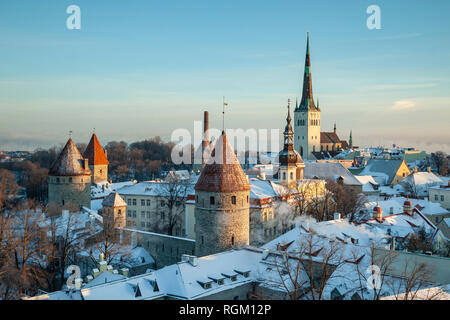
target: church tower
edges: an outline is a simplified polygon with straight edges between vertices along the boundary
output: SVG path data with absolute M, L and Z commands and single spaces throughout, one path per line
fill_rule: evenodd
M 70 203 L 78 207 L 84 206 L 90 209 L 91 193 L 90 195 L 91 173 L 88 163 L 88 159 L 86 159 L 82 156 L 72 139 L 70 138 L 56 160 L 55 161 L 49 171 L 48 186 L 48 203 L 53 202 L 60 206 L 64 207 Z
M 297 105 L 294 113 L 294 141 L 295 150 L 297 150 L 303 159 L 314 160 L 315 158 L 312 152 L 320 152 L 320 119 L 321 115 L 319 107 L 315 105 L 313 97 L 311 71 L 310 53 L 309 44 L 309 34 L 308 32 L 305 65 L 302 96 L 300 105 Z
M 96 183 L 104 182 L 108 180 L 108 167 L 109 161 L 108 163 L 107 157 L 95 133 L 92 136 L 90 141 L 83 155 L 84 158 L 88 159 L 90 169 L 92 173 L 92 177 L 91 182 Z
M 304 166 L 305 166 L 301 157 L 298 152 L 294 150 L 294 133 L 292 129 L 291 123 L 290 108 L 290 101 L 288 101 L 288 114 L 286 120 L 287 123 L 283 134 L 284 136 L 284 145 L 283 149 L 279 154 L 279 178 L 280 184 L 292 189 L 297 189 L 297 180 L 303 179 Z
M 222 132 L 213 149 L 211 156 L 203 169 L 195 187 L 195 229 L 196 239 L 195 250 L 197 256 L 204 256 L 243 246 L 249 244 L 249 208 L 250 184 L 231 146 L 228 141 L 226 133 Z

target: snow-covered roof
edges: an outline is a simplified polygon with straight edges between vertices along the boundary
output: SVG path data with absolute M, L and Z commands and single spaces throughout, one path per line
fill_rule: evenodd
M 373 187 L 379 185 L 374 179 L 372 176 L 370 176 L 356 175 L 355 177 L 363 186 L 363 192 L 373 192 L 378 191 Z
M 124 186 L 116 191 L 121 195 L 125 195 L 148 196 L 168 196 L 168 183 L 165 182 L 147 181 L 145 182 L 140 182 L 133 185 Z M 187 190 L 186 194 L 194 194 L 194 183 L 187 183 Z
M 344 184 L 351 185 L 362 185 L 353 175 L 353 174 L 340 163 L 316 162 L 305 162 L 304 177 L 307 178 L 312 178 L 316 177 L 324 179 L 331 179 L 335 181 L 337 178 L 342 177 Z
M 433 215 L 441 215 L 450 213 L 450 212 L 441 206 L 440 203 L 437 203 L 426 200 L 416 199 L 408 199 L 404 197 L 394 197 L 388 200 L 373 201 L 365 203 L 366 208 L 371 211 L 377 204 L 381 207 L 383 211 L 383 215 L 391 215 L 391 211 L 396 214 L 403 212 L 403 204 L 406 200 L 410 200 L 413 206 L 419 208 L 420 212 L 426 215 L 432 216 Z
M 102 202 L 102 204 L 103 206 L 116 207 L 126 206 L 127 204 L 117 192 L 111 192 Z
M 376 181 L 381 184 L 390 185 L 400 167 L 404 160 L 396 160 L 374 159 L 370 159 L 365 168 L 362 170 L 361 175 L 369 175 L 374 177 Z M 376 179 L 375 177 L 382 178 L 384 179 L 381 181 Z

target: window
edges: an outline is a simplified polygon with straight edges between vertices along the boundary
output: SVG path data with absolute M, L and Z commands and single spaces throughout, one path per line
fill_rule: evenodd
M 129 217 L 133 216 L 132 215 L 130 210 L 127 210 L 127 216 Z
M 132 213 L 134 219 L 135 217 L 136 219 L 136 210 L 133 210 L 133 215 Z
M 56 182 L 59 183 L 60 182 L 60 178 L 56 178 Z
M 165 218 L 165 216 L 164 212 L 161 212 L 160 214 L 160 218 L 163 222 Z
M 141 206 L 145 206 L 145 200 L 141 199 Z
M 69 183 L 72 183 L 72 177 L 69 177 Z
M 131 205 L 131 199 L 127 199 L 128 206 L 129 205 Z
M 145 217 L 145 211 L 141 211 L 141 218 L 144 219 Z
M 442 196 L 440 197 L 442 202 L 444 201 L 444 195 L 440 195 Z
M 231 244 L 234 245 L 235 241 L 234 240 L 234 236 L 232 236 L 231 240 Z
M 147 219 L 150 219 L 151 214 L 150 211 L 147 211 L 146 213 Z
M 100 174 L 102 174 L 102 169 L 99 170 Z
M 121 209 L 118 210 L 118 215 L 121 216 Z
M 149 206 L 151 205 L 151 201 L 150 200 L 146 200 L 146 205 Z
M 201 239 L 201 243 L 204 244 L 204 237 L 202 234 Z
M 132 199 L 133 201 L 133 206 L 136 206 L 137 204 L 137 200 L 136 199 Z
M 249 201 L 249 196 L 247 196 L 247 204 Z
M 160 202 L 160 206 L 163 207 L 164 207 L 165 203 L 164 204 L 164 200 L 161 200 Z
M 436 193 L 435 198 L 435 200 L 438 201 L 438 195 Z
M 145 227 L 145 222 L 141 222 L 141 227 Z
M 232 204 L 235 205 L 236 205 L 236 196 L 232 196 L 231 199 Z
M 293 172 L 290 172 L 290 179 L 293 179 Z
M 287 173 L 283 172 L 283 180 L 287 179 L 286 178 L 286 174 Z
M 214 205 L 215 203 L 215 199 L 212 195 L 210 198 L 210 205 Z

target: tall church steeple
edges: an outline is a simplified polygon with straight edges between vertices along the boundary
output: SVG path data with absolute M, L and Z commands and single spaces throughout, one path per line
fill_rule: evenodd
M 303 84 L 302 97 L 299 108 L 300 110 L 304 111 L 312 109 L 313 110 L 319 109 L 315 105 L 313 97 L 312 85 L 311 68 L 310 54 L 309 41 L 309 31 L 307 37 L 307 44 L 305 61 L 304 76 Z
M 317 103 L 316 107 L 313 96 L 312 85 L 309 36 L 309 32 L 307 38 L 305 63 L 302 96 L 299 106 L 295 109 L 294 118 L 294 131 L 295 135 L 294 142 L 295 150 L 300 154 L 303 159 L 314 160 L 315 158 L 314 152 L 320 152 L 320 139 L 321 135 L 320 131 L 321 113 Z

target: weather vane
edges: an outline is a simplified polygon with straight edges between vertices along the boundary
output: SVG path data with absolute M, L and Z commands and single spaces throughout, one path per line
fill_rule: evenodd
M 225 102 L 225 97 L 223 97 L 223 113 L 222 111 L 223 116 L 222 123 L 223 127 L 223 131 L 225 131 L 225 106 L 228 106 L 228 103 Z

